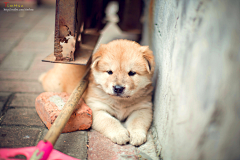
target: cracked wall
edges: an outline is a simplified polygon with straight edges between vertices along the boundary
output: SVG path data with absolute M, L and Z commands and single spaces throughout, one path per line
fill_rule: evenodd
M 155 55 L 156 65 L 156 71 L 154 77 L 154 117 L 152 130 L 153 130 L 158 151 L 163 159 L 240 159 L 240 1 L 236 0 L 226 1 L 221 1 L 215 0 L 211 1 L 205 0 L 202 1 L 198 0 L 191 1 L 183 0 L 145 0 L 145 18 L 143 38 L 142 44 L 150 46 Z

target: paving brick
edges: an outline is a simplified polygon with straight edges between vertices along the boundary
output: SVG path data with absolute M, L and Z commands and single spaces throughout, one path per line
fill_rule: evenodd
M 55 29 L 54 25 L 50 24 L 43 24 L 37 23 L 39 24 L 35 26 L 32 30 L 43 30 L 48 31 L 48 35 L 52 35 L 54 33 Z M 51 20 L 53 21 L 54 24 L 55 22 L 55 20 Z
M 3 35 L 4 33 L 8 32 L 9 29 L 7 28 L 1 28 L 1 23 L 0 26 L 0 35 Z M 0 40 L 3 39 L 2 36 L 0 38 Z
M 13 12 L 9 13 L 11 12 L 3 12 L 1 9 L 1 13 L 0 14 L 1 14 L 1 18 L 0 22 L 3 23 L 11 24 L 19 22 L 18 20 L 19 20 L 18 14 Z M 11 27 L 11 26 L 12 25 L 8 26 Z
M 53 43 L 54 45 L 54 35 L 55 31 L 53 29 L 53 33 L 52 31 L 48 38 L 47 42 L 49 43 Z
M 29 30 L 30 29 L 18 28 L 9 28 L 8 32 L 13 33 L 22 33 L 22 36 L 19 38 L 22 38 L 24 34 L 26 34 Z M 13 26 L 16 24 L 12 24 L 9 26 Z
M 37 81 L 39 76 L 40 76 L 43 71 L 36 72 L 35 70 L 35 72 L 27 71 L 0 71 L 0 79 L 3 80 L 33 80 Z
M 14 42 L 19 40 L 23 35 L 23 32 L 21 32 L 14 30 L 9 30 L 9 29 L 5 31 L 4 32 L 1 28 L 0 30 L 1 35 L 0 40 L 3 41 L 14 41 Z
M 27 16 L 29 16 L 30 19 L 31 17 L 37 19 L 37 22 L 41 20 L 42 18 L 46 16 L 49 11 L 53 9 L 51 8 L 34 8 L 34 11 L 32 12 L 26 12 L 28 13 Z M 27 18 L 26 21 L 28 21 Z
M 35 23 L 34 27 L 35 26 L 39 23 L 39 19 L 40 21 L 44 16 L 44 15 L 41 17 L 40 18 L 41 14 L 40 16 L 35 14 L 36 15 L 30 14 L 21 15 L 24 16 L 20 19 L 23 21 L 28 21 L 33 23 L 34 21 Z M 31 13 L 33 13 L 32 11 Z
M 32 126 L 36 126 L 45 127 L 45 126 L 41 120 L 38 116 L 38 115 L 35 109 L 25 108 L 17 108 L 13 109 L 8 109 L 8 110 L 5 115 L 1 124 L 4 125 L 17 125 Z
M 46 41 L 44 42 L 39 42 L 29 41 L 31 42 L 27 41 L 21 41 L 14 49 L 14 50 L 19 51 L 36 51 L 34 50 L 43 51 L 47 51 L 51 53 L 50 51 L 53 51 L 53 47 L 55 47 L 53 45 L 49 44 L 50 43 Z
M 32 59 L 33 60 L 35 55 L 33 54 L 27 54 L 20 52 L 13 51 L 12 53 L 11 51 L 11 54 L 7 56 L 1 64 L 0 66 L 0 70 L 5 70 L 18 71 L 27 70 L 31 63 L 32 63 Z
M 42 10 L 36 9 L 38 8 L 34 9 L 34 12 L 25 12 L 25 14 L 17 13 L 9 14 L 6 16 L 5 14 L 5 17 L 9 17 L 9 19 L 4 19 L 4 21 L 2 22 L 9 21 L 13 22 L 10 26 L 9 24 L 10 30 L 20 30 L 22 30 L 20 31 L 25 32 L 29 30 L 34 27 L 34 26 L 38 24 L 38 23 L 42 18 L 46 16 L 49 10 L 47 8 L 44 13 L 42 13 Z M 23 17 L 18 17 L 21 16 Z M 12 20 L 9 20 L 10 19 Z
M 39 135 L 40 131 L 40 129 L 27 128 L 15 127 L 0 127 L 0 148 L 15 148 L 20 147 L 33 146 Z
M 54 24 L 55 26 L 55 13 L 51 12 L 52 13 L 48 13 L 48 15 L 43 18 L 38 24 L 38 25 L 33 28 L 37 27 L 36 28 L 40 26 L 40 27 L 47 26 L 49 27 L 48 28 L 47 30 L 51 29 L 55 29 Z M 51 27 L 48 26 L 53 26 Z
M 19 22 L 14 25 L 13 24 L 11 28 L 16 29 L 27 30 L 31 28 L 35 25 L 35 23 L 26 21 L 21 21 Z
M 41 28 L 43 27 L 47 32 L 47 30 L 51 30 L 55 28 L 55 12 L 54 12 L 51 11 L 47 13 L 46 16 L 42 17 L 42 19 L 37 23 L 38 24 L 34 26 L 33 29 Z
M 67 102 L 70 95 L 64 92 L 60 93 L 56 92 L 44 92 L 39 95 L 36 99 L 35 104 L 36 109 L 39 116 L 47 127 L 48 128 L 50 128 L 60 113 L 66 102 Z M 71 132 L 79 130 L 85 130 L 90 128 L 92 124 L 92 110 L 86 105 L 82 99 L 81 98 L 75 108 L 75 110 L 70 117 L 62 132 L 64 133 L 69 132 Z
M 13 41 L 13 42 L 6 41 L 8 42 L 4 41 L 6 42 L 1 42 L 0 49 L 0 54 L 5 54 L 10 53 L 11 50 L 15 47 L 16 43 L 16 42 Z
M 35 59 L 34 59 L 32 64 L 30 68 L 29 67 L 29 71 L 33 72 L 37 72 L 42 73 L 47 71 L 51 69 L 52 67 L 53 69 L 54 64 L 52 63 L 46 62 L 42 62 L 42 61 L 45 57 L 51 53 L 52 52 L 42 52 L 42 54 L 40 54 L 36 55 Z
M 9 13 L 5 12 L 1 12 L 4 13 L 6 13 L 1 15 L 2 16 L 0 22 L 5 23 L 17 23 L 18 17 L 17 18 L 17 14 L 12 13 L 8 12 Z
M 118 145 L 114 143 L 110 140 L 99 133 L 97 131 L 91 130 L 89 133 L 89 141 L 88 156 L 88 160 L 105 160 L 109 159 L 114 160 L 127 159 L 136 160 L 138 159 L 137 152 L 134 146 L 130 145 Z
M 44 91 L 41 84 L 39 82 L 25 81 L 11 81 L 4 80 L 0 81 L 0 91 L 9 92 L 38 92 L 36 93 L 42 92 Z
M 0 52 L 0 64 L 4 58 L 5 58 L 6 54 L 1 54 Z
M 0 25 L 1 30 L 3 28 L 9 28 L 10 24 L 10 22 L 1 22 Z
M 11 92 L 0 92 L 0 101 L 5 102 L 6 102 L 6 101 L 11 94 Z
M 75 131 L 77 132 L 66 133 L 62 133 L 59 137 L 54 147 L 54 149 L 55 149 L 63 153 L 73 157 L 78 158 L 82 160 L 87 160 L 87 148 L 88 136 L 88 132 L 86 131 Z M 42 136 L 40 140 L 43 139 L 46 134 L 48 130 L 46 129 L 44 129 Z
M 22 51 L 14 51 L 12 52 L 16 52 L 22 55 L 23 54 L 25 54 L 25 56 L 31 55 L 35 55 L 28 70 L 26 71 L 22 70 L 24 71 L 17 70 L 19 71 L 10 71 L 0 70 L 0 79 L 22 79 L 37 80 L 40 74 L 47 71 L 52 68 L 53 68 L 54 64 L 52 63 L 46 62 L 42 62 L 43 59 L 51 53 L 53 52 L 53 48 L 52 49 L 52 51 L 37 51 L 39 50 L 26 51 L 20 50 Z M 0 54 L 0 58 L 1 56 L 3 54 Z M 52 42 L 52 47 L 53 47 L 53 43 Z
M 34 107 L 35 105 L 35 100 L 39 94 L 22 93 L 19 93 L 15 94 L 10 104 L 10 106 L 25 107 Z
M 0 26 L 0 36 L 1 34 L 0 40 L 4 40 L 5 39 L 1 36 L 3 35 L 9 31 L 9 29 L 7 28 L 1 28 L 1 23 Z
M 43 30 L 37 29 L 39 30 L 34 29 L 32 30 L 26 34 L 24 38 L 22 39 L 25 41 L 35 41 L 37 42 L 42 41 L 46 41 L 48 36 L 50 33 L 51 32 L 47 30 Z
M 11 94 L 11 92 L 0 92 L 0 114 L 1 116 L 1 111 L 2 111 L 4 106 L 8 99 Z

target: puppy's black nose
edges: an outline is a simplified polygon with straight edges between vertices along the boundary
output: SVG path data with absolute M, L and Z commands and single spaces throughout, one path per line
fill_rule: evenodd
M 117 85 L 115 86 L 113 86 L 113 88 L 114 92 L 119 94 L 122 93 L 125 88 L 125 87 Z

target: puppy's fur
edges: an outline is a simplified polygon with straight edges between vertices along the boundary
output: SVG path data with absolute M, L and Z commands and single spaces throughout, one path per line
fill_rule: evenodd
M 43 87 L 45 91 L 60 92 L 64 92 L 71 93 L 75 88 L 83 76 L 85 72 L 89 66 L 89 64 L 85 66 L 84 65 L 80 65 L 64 64 L 58 63 L 54 65 L 54 68 L 53 68 L 46 73 L 44 73 L 39 77 L 39 81 L 42 82 Z
M 136 42 L 125 40 L 116 40 L 104 45 L 101 45 L 97 52 L 93 55 L 91 67 L 91 72 L 89 78 L 89 84 L 84 96 L 85 102 L 93 110 L 93 121 L 92 128 L 98 131 L 113 141 L 118 144 L 125 144 L 130 141 L 131 144 L 138 146 L 142 144 L 146 141 L 146 136 L 152 120 L 152 106 L 151 97 L 153 88 L 151 80 L 154 70 L 154 58 L 151 50 L 146 46 L 141 46 Z M 81 77 L 86 67 L 58 64 L 44 76 L 42 76 L 43 85 L 45 90 L 71 92 L 77 84 Z M 120 123 L 125 121 L 126 128 Z M 120 90 L 116 87 L 121 87 Z M 55 79 L 55 83 L 52 79 Z

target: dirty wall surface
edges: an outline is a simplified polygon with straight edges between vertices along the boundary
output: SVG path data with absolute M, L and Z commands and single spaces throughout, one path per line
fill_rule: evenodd
M 236 0 L 222 1 L 215 0 L 209 1 L 189 0 L 145 0 L 145 18 L 143 39 L 142 43 L 150 46 L 154 53 L 156 60 L 156 67 L 154 79 L 155 90 L 154 101 L 154 118 L 152 130 L 154 134 L 158 152 L 163 159 L 182 159 L 186 160 L 191 159 L 240 159 L 240 1 Z

